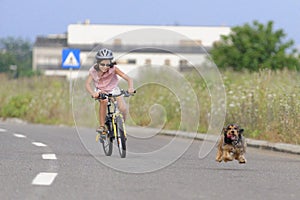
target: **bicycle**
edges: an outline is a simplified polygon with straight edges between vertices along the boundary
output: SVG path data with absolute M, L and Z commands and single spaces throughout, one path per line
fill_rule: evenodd
M 108 99 L 107 108 L 107 113 L 105 119 L 105 125 L 107 129 L 107 133 L 100 136 L 99 140 L 102 145 L 104 152 L 106 156 L 110 156 L 112 155 L 113 145 L 113 140 L 116 139 L 119 152 L 121 158 L 125 158 L 126 156 L 126 143 L 127 139 L 125 125 L 123 116 L 121 112 L 119 111 L 118 106 L 118 102 L 116 101 L 116 97 L 124 95 L 122 96 L 127 97 L 132 96 L 134 95 L 127 92 L 128 91 L 121 90 L 119 94 L 110 94 L 101 93 L 98 98 L 95 98 L 95 100 L 102 100 L 107 98 Z M 112 104 L 113 105 L 113 109 L 111 111 L 111 109 Z M 136 93 L 136 91 L 133 92 Z

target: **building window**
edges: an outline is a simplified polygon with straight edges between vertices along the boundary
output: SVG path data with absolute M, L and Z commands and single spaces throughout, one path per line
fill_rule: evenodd
M 164 62 L 165 67 L 166 66 L 170 66 L 171 64 L 170 59 L 166 59 Z
M 116 40 L 115 38 L 113 44 L 116 46 L 121 46 L 122 44 L 122 40 L 117 38 Z
M 136 59 L 128 59 L 128 62 L 126 63 L 131 64 L 136 64 Z
M 151 65 L 151 59 L 146 59 L 145 61 L 145 65 Z
M 183 59 L 185 60 L 180 60 L 179 62 L 179 66 L 187 66 L 188 64 L 187 60 Z
M 180 40 L 179 42 L 180 46 L 190 47 L 191 46 L 197 46 L 202 44 L 202 41 L 200 40 Z

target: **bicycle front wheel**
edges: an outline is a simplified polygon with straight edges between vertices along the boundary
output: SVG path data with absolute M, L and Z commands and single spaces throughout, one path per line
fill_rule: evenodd
M 124 121 L 122 115 L 120 115 L 115 118 L 115 122 L 116 130 L 115 128 L 117 135 L 117 143 L 119 151 L 120 156 L 121 158 L 125 158 L 126 156 L 126 135 Z
M 111 138 L 110 138 L 106 136 L 106 138 L 104 139 L 100 139 L 102 140 L 101 144 L 102 142 L 102 145 L 104 152 L 106 156 L 111 156 L 112 154 L 113 144 Z
M 100 138 L 100 141 L 102 144 L 103 149 L 106 156 L 111 156 L 112 154 L 113 146 L 113 142 L 111 141 L 113 141 L 112 137 L 109 137 L 111 136 L 107 133 L 104 137 L 105 138 Z

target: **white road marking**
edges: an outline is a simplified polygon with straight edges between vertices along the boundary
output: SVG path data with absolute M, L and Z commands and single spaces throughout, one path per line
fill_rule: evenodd
M 26 138 L 26 136 L 21 134 L 14 134 L 15 137 L 20 138 Z
M 32 183 L 34 185 L 51 185 L 57 175 L 57 173 L 52 173 L 42 172 L 38 174 L 37 175 L 33 180 Z
M 47 145 L 40 142 L 32 142 L 33 145 L 40 147 L 46 147 Z
M 57 158 L 55 154 L 42 154 L 42 158 L 48 160 L 56 160 Z
M 42 173 L 37 174 L 35 178 L 32 181 L 32 185 L 41 185 L 48 186 L 52 184 L 56 177 L 58 173 L 40 172 Z M 42 154 L 42 158 L 46 160 L 56 160 L 57 158 L 55 154 Z M 32 142 L 33 145 L 40 147 L 47 147 L 47 145 L 43 143 L 39 142 Z M 21 134 L 14 133 L 13 135 L 18 138 L 26 138 L 26 136 Z M 0 132 L 7 132 L 7 130 L 5 129 L 0 128 Z

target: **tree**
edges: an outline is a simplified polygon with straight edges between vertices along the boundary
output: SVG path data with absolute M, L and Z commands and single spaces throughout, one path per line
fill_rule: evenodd
M 283 41 L 286 35 L 282 29 L 274 31 L 273 28 L 273 22 L 269 21 L 266 25 L 262 24 L 255 20 L 251 26 L 247 23 L 242 26 L 232 27 L 230 35 L 222 35 L 220 41 L 215 43 L 214 44 L 210 52 L 213 60 L 219 68 L 232 68 L 235 70 L 247 69 L 251 71 L 257 71 L 260 69 L 268 68 L 273 70 L 286 68 L 300 70 L 300 63 L 299 58 L 294 57 L 298 50 L 294 49 L 290 50 L 294 44 L 294 40 Z
M 0 51 L 0 73 L 3 72 L 8 72 L 11 64 L 12 66 L 14 62 L 15 63 L 16 63 L 16 59 L 15 58 L 12 54 L 6 53 L 1 53 Z
M 24 40 L 21 38 L 6 37 L 8 38 L 0 38 L 0 72 L 7 72 L 11 69 L 9 68 L 11 65 L 15 65 L 19 68 L 17 69 L 19 74 L 27 74 L 31 72 L 32 70 L 32 44 L 28 41 Z

